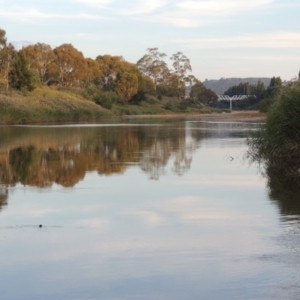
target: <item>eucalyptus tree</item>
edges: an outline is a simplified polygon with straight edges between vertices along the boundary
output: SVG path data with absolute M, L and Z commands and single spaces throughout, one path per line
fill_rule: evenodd
M 115 92 L 125 101 L 128 102 L 136 93 L 137 95 L 139 85 L 138 78 L 133 72 L 130 72 L 130 70 L 123 69 L 118 72 L 116 80 L 114 87 Z
M 25 52 L 30 64 L 30 68 L 34 70 L 39 74 L 40 80 L 43 84 L 45 84 L 51 79 L 48 75 L 49 69 L 50 64 L 51 64 L 56 61 L 56 56 L 53 51 L 50 45 L 42 43 L 38 43 L 36 44 L 27 46 L 24 49 Z
M 100 71 L 100 75 L 97 80 L 102 89 L 107 91 L 111 91 L 113 88 L 117 75 L 120 70 L 124 65 L 125 61 L 123 57 L 122 56 L 100 55 L 96 57 L 96 58 Z
M 5 30 L 4 30 L 0 28 L 0 73 L 5 83 L 5 90 L 7 91 L 9 87 L 9 74 L 11 67 L 11 63 L 16 52 L 14 47 L 11 43 L 7 43 L 6 33 Z
M 55 48 L 53 51 L 56 56 L 56 58 L 54 62 L 56 66 L 59 80 L 61 84 L 70 86 L 74 84 L 80 85 L 80 84 L 84 78 L 87 66 L 86 67 L 86 62 L 82 52 L 78 51 L 72 44 L 63 44 L 60 46 Z
M 0 51 L 4 46 L 5 48 L 7 40 L 6 37 L 6 31 L 0 28 Z
M 158 84 L 163 81 L 164 78 L 169 74 L 169 70 L 167 65 L 164 59 L 167 55 L 164 53 L 159 52 L 157 47 L 153 48 L 149 48 L 147 49 L 148 53 L 144 55 L 141 59 L 138 60 L 137 65 L 140 70 L 144 75 L 149 76 L 154 82 L 155 91 L 156 89 Z
M 176 76 L 177 80 L 176 87 L 178 91 L 178 97 L 179 99 L 181 95 L 180 91 L 184 89 L 185 89 L 186 82 L 192 84 L 194 80 L 195 82 L 195 77 L 191 75 L 188 76 L 187 74 L 192 71 L 192 67 L 191 66 L 190 61 L 182 52 L 178 52 L 174 54 L 170 58 L 173 62 L 173 66 L 174 70 L 171 71 L 172 74 Z
M 85 58 L 87 68 L 86 71 L 84 79 L 85 85 L 86 86 L 87 86 L 91 83 L 96 81 L 101 75 L 101 72 L 97 61 L 91 58 Z

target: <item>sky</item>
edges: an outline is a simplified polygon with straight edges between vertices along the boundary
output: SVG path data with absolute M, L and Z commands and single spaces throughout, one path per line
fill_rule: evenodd
M 5 30 L 8 41 L 19 47 L 40 42 L 56 47 L 64 43 L 70 43 L 87 57 L 95 58 L 99 54 L 121 55 L 129 62 L 135 63 L 146 53 L 148 48 L 158 47 L 159 51 L 168 55 L 167 60 L 171 67 L 170 56 L 179 51 L 186 55 L 190 60 L 194 75 L 201 80 L 234 77 L 266 77 L 279 76 L 284 80 L 289 80 L 297 76 L 300 69 L 300 0 L 196 0 L 192 1 L 174 0 L 55 0 L 48 1 L 42 0 L 0 0 L 0 28 Z

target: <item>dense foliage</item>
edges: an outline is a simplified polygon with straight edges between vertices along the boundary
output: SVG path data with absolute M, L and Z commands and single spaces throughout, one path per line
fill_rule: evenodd
M 262 126 L 260 130 L 252 134 L 248 141 L 250 147 L 248 153 L 250 160 L 257 162 L 262 166 L 263 174 L 267 176 L 270 197 L 278 202 L 282 214 L 299 214 L 300 210 L 299 202 L 300 182 L 300 82 L 298 81 L 291 85 L 282 88 L 280 94 L 278 94 L 267 113 L 266 123 Z
M 300 83 L 296 82 L 294 85 L 282 88 L 280 93 L 274 101 L 274 103 L 270 108 L 267 114 L 266 123 L 262 126 L 261 130 L 256 133 L 250 141 L 251 150 L 252 156 L 263 161 L 264 159 L 271 160 L 283 160 L 295 157 L 299 157 L 300 151 Z
M 193 103 L 208 105 L 211 101 L 215 101 L 217 97 L 211 90 L 204 88 L 200 82 L 191 73 L 192 69 L 190 61 L 181 51 L 170 56 L 171 69 L 166 61 L 167 55 L 154 48 L 147 49 L 147 53 L 135 64 L 127 61 L 121 56 L 103 55 L 98 55 L 95 59 L 87 58 L 71 44 L 65 43 L 52 49 L 50 45 L 38 43 L 27 46 L 19 50 L 7 42 L 6 32 L 0 28 L 0 91 L 7 93 L 10 88 L 24 92 L 33 90 L 37 87 L 46 86 L 52 86 L 59 90 L 66 89 L 80 94 L 87 99 L 108 109 L 112 109 L 114 105 L 125 104 L 133 104 L 138 105 L 142 102 L 150 99 L 153 103 L 153 97 L 161 101 L 165 98 L 168 102 L 172 100 L 176 102 L 181 101 L 185 103 L 178 105 L 174 103 L 165 105 L 165 109 L 178 110 L 186 110 Z M 193 89 L 198 91 L 191 94 L 191 101 L 185 101 L 189 97 L 187 91 Z

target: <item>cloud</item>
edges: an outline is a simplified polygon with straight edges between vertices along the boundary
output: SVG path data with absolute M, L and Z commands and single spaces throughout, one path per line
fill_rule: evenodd
M 200 1 L 178 1 L 175 5 L 167 7 L 169 10 L 161 11 L 152 18 L 148 20 L 163 23 L 165 23 L 179 27 L 196 27 L 206 25 L 206 24 L 224 21 L 222 18 L 239 14 L 241 13 L 259 9 L 266 7 L 274 2 L 274 0 L 254 0 L 250 1 L 242 0 L 233 0 L 229 1 L 223 0 L 204 0 Z
M 7 11 L 3 11 L 5 10 L 0 11 L 0 17 L 12 19 L 16 19 L 19 21 L 24 21 L 35 22 L 36 20 L 43 19 L 77 19 L 94 20 L 98 20 L 109 19 L 105 16 L 85 13 L 66 14 L 54 13 L 46 13 L 36 9 L 24 9 L 26 10 Z
M 50 18 L 73 19 L 81 19 L 96 20 L 106 18 L 118 19 L 121 15 L 124 18 L 130 18 L 130 21 L 134 19 L 139 22 L 148 22 L 166 24 L 179 27 L 197 27 L 212 23 L 224 21 L 223 17 L 233 16 L 238 14 L 255 10 L 261 11 L 261 8 L 267 7 L 275 1 L 273 0 L 254 0 L 250 1 L 242 0 L 210 0 L 188 1 L 176 0 L 172 1 L 168 0 L 134 0 L 130 1 L 112 0 L 72 0 L 72 10 L 66 10 L 64 5 L 57 8 L 61 10 L 47 11 L 44 5 L 35 2 L 24 6 L 21 4 L 12 7 L 6 6 L 5 10 L 1 10 L 0 17 L 13 18 L 17 18 L 22 21 L 27 20 L 33 22 L 40 19 Z
M 125 15 L 141 15 L 148 14 L 152 13 L 165 6 L 166 5 L 166 1 L 158 0 L 145 0 L 143 1 L 139 1 L 131 2 L 131 6 L 127 8 L 120 10 L 119 13 Z
M 112 2 L 112 0 L 77 0 L 77 2 L 78 2 L 91 5 L 106 5 Z
M 233 37 L 232 36 L 228 37 L 201 38 L 197 39 L 187 39 L 177 40 L 173 42 L 185 45 L 185 47 L 193 49 L 214 48 L 279 48 L 300 48 L 300 33 L 294 32 L 273 32 L 273 33 L 245 35 L 241 35 Z
M 223 0 L 216 0 L 210 1 L 207 0 L 203 1 L 186 1 L 178 3 L 177 6 L 179 8 L 192 13 L 193 14 L 210 15 L 223 14 L 221 15 L 235 13 L 239 11 L 246 11 L 250 9 L 256 9 L 256 8 L 270 4 L 274 1 L 272 0 L 251 0 L 253 1 L 233 0 L 229 1 Z

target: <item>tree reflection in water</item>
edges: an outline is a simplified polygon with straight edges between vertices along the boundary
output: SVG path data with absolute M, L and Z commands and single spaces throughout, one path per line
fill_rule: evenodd
M 287 216 L 285 215 L 300 216 L 300 158 L 287 158 L 280 161 L 277 160 L 276 162 L 268 161 L 266 165 L 266 173 L 268 180 L 268 184 L 270 191 L 270 198 L 276 201 L 282 215 Z
M 157 180 L 165 173 L 168 162 L 174 160 L 174 166 L 173 171 L 181 175 L 189 169 L 191 164 L 193 151 L 197 148 L 201 139 L 198 135 L 197 139 L 192 138 L 187 143 L 187 134 L 184 129 L 179 126 L 175 129 L 171 126 L 120 126 L 108 127 L 82 128 L 77 129 L 67 128 L 46 128 L 32 129 L 24 128 L 21 133 L 19 128 L 13 133 L 11 128 L 1 136 L 3 140 L 0 149 L 0 183 L 10 187 L 19 183 L 24 185 L 35 186 L 42 188 L 51 187 L 54 183 L 70 188 L 83 179 L 87 171 L 97 171 L 99 175 L 109 175 L 123 172 L 131 165 L 137 165 L 153 179 Z M 1 191 L 1 203 L 5 203 L 7 196 L 7 188 Z
M 0 211 L 2 210 L 3 206 L 6 206 L 7 205 L 8 193 L 8 187 L 5 185 L 0 184 Z

